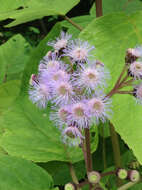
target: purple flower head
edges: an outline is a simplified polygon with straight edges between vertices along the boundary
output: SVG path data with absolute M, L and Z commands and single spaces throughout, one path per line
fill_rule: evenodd
M 51 52 L 49 57 L 49 55 L 44 56 L 43 60 L 40 61 L 39 68 L 39 72 L 41 72 L 47 70 L 50 72 L 51 71 L 55 71 L 59 69 L 62 64 L 62 63 L 57 55 L 58 54 L 52 53 Z
M 51 98 L 52 97 L 51 94 L 51 90 L 48 84 L 47 83 L 43 83 L 37 82 L 39 83 L 35 83 L 30 87 L 29 92 L 29 97 L 33 103 L 34 103 L 40 108 L 45 108 L 48 102 Z
M 48 43 L 48 45 L 53 47 L 54 49 L 58 51 L 62 49 L 66 48 L 69 40 L 72 36 L 62 31 L 60 35 L 60 37 L 59 37 L 54 41 Z
M 56 84 L 54 83 L 59 83 L 61 81 L 69 81 L 70 77 L 70 76 L 66 71 L 62 69 L 58 69 L 58 70 L 51 71 L 45 70 L 40 73 L 40 80 L 43 82 L 47 82 L 52 86 Z
M 64 105 L 72 103 L 74 101 L 73 96 L 74 96 L 74 92 L 71 84 L 69 81 L 59 81 L 61 82 L 54 83 L 53 87 L 52 85 L 53 93 L 53 95 L 54 99 L 53 97 L 52 102 L 56 104 L 57 105 Z
M 136 61 L 132 63 L 129 68 L 129 74 L 136 80 L 137 79 L 141 79 L 142 77 L 142 62 L 141 62 Z
M 105 120 L 109 118 L 110 118 L 111 108 L 110 110 L 111 103 L 110 99 L 106 98 L 95 97 L 91 99 L 88 101 L 89 113 L 93 124 L 94 122 L 94 118 L 97 125 L 99 122 L 99 120 L 103 122 L 107 121 Z
M 85 101 L 80 101 L 82 102 L 75 103 L 72 105 L 70 105 L 70 114 L 68 115 L 68 119 L 72 124 L 72 125 L 76 124 L 80 129 L 84 128 L 88 128 L 89 127 L 89 123 L 90 119 L 89 117 L 88 108 L 85 103 Z
M 65 126 L 67 125 L 68 121 L 68 115 L 70 114 L 68 108 L 68 106 L 62 106 L 62 108 L 61 106 L 58 110 L 57 107 L 55 107 L 51 108 L 55 111 L 51 112 L 50 117 L 51 120 L 55 122 L 56 126 L 60 128 L 61 129 Z
M 76 86 L 80 88 L 84 88 L 86 93 L 90 94 L 93 92 L 91 91 L 97 90 L 95 89 L 99 87 L 104 88 L 102 87 L 106 86 L 106 78 L 108 78 L 108 73 L 106 73 L 104 72 L 104 68 L 102 68 L 99 66 L 94 65 L 90 65 L 87 67 L 82 67 L 80 71 L 81 72 L 77 72 L 72 75 L 74 76 L 72 80 L 74 85 L 75 86 Z
M 140 84 L 135 86 L 134 85 L 134 89 L 133 93 L 136 98 L 136 102 L 140 104 L 142 104 L 142 84 Z
M 71 57 L 71 59 L 75 62 L 83 63 L 87 61 L 89 56 L 91 56 L 90 52 L 91 54 L 91 52 L 94 48 L 93 46 L 91 47 L 89 43 L 86 41 L 82 41 L 79 39 L 72 41 L 70 45 L 67 47 L 68 48 L 64 50 L 65 56 L 67 56 Z
M 76 146 L 80 144 L 84 138 L 81 133 L 79 129 L 77 128 L 79 127 L 73 126 L 69 126 L 65 128 L 62 134 L 63 138 L 63 142 L 69 144 L 71 146 Z

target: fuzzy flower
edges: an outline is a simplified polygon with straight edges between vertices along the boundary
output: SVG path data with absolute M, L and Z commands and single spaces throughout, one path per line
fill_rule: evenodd
M 50 120 L 54 121 L 57 127 L 59 127 L 61 129 L 68 124 L 66 123 L 69 122 L 68 119 L 68 115 L 70 114 L 68 108 L 68 106 L 63 106 L 58 109 L 55 107 L 51 108 L 55 111 L 51 112 L 50 116 Z
M 52 53 L 51 52 L 49 57 L 48 53 L 49 54 L 48 52 L 46 56 L 44 56 L 43 60 L 40 61 L 39 68 L 39 72 L 41 72 L 47 70 L 50 72 L 50 71 L 54 71 L 58 70 L 63 63 L 60 61 L 57 55 L 58 54 Z
M 35 82 L 30 88 L 29 93 L 29 97 L 33 103 L 34 103 L 40 108 L 45 108 L 48 102 L 51 98 L 52 97 L 51 94 L 51 90 L 48 84 L 44 83 L 37 82 L 37 83 Z
M 136 98 L 136 102 L 140 104 L 142 104 L 142 84 L 138 85 L 137 84 L 134 88 L 133 93 Z
M 142 62 L 141 62 L 136 61 L 132 63 L 129 68 L 129 72 L 130 76 L 134 77 L 135 81 L 137 79 L 141 79 L 142 77 Z
M 93 45 L 92 48 L 89 43 L 87 41 L 75 40 L 76 41 L 72 41 L 72 43 L 67 47 L 68 48 L 64 50 L 65 55 L 71 57 L 71 58 L 74 62 L 78 62 L 80 63 L 85 62 L 87 61 L 89 56 L 90 56 L 90 52 L 94 49 Z
M 64 70 L 60 69 L 55 71 L 50 71 L 50 72 L 47 70 L 44 71 L 40 73 L 40 80 L 43 82 L 47 82 L 48 80 L 48 82 L 52 87 L 54 84 L 55 83 L 59 83 L 61 81 L 69 81 L 70 77 L 70 75 Z
M 92 117 L 92 121 L 93 123 L 95 118 L 95 121 L 98 125 L 99 121 L 99 120 L 103 122 L 105 122 L 107 118 L 111 117 L 110 116 L 109 113 L 111 112 L 110 105 L 111 105 L 111 101 L 109 99 L 97 98 L 95 97 L 91 99 L 88 102 L 89 111 L 90 113 L 89 112 L 91 119 Z
M 75 126 L 69 126 L 65 128 L 62 134 L 63 138 L 63 142 L 66 143 L 67 143 L 71 146 L 75 146 L 79 145 L 82 141 L 83 138 L 84 140 L 84 138 L 81 133 L 79 129 Z
M 74 92 L 71 84 L 69 83 L 71 82 L 66 81 L 62 81 L 57 83 L 56 83 L 52 86 L 53 90 L 53 97 L 54 97 L 52 101 L 54 103 L 57 105 L 64 105 L 72 103 L 74 101 L 73 96 L 74 96 Z
M 90 120 L 88 112 L 88 108 L 85 103 L 85 101 L 83 102 L 74 103 L 73 105 L 70 105 L 70 113 L 72 113 L 68 115 L 68 119 L 72 124 L 72 125 L 76 124 L 80 129 L 84 128 L 88 128 L 89 126 L 89 122 Z
M 48 45 L 53 47 L 54 49 L 58 51 L 62 49 L 66 48 L 69 40 L 72 36 L 62 31 L 60 35 L 60 37 L 58 37 L 55 41 L 51 42 L 48 43 Z
M 106 86 L 106 82 L 105 81 L 107 77 L 108 79 L 108 74 L 107 76 L 105 72 L 104 73 L 104 69 L 98 66 L 97 67 L 93 66 L 88 66 L 90 67 L 82 67 L 81 71 L 79 72 L 74 73 L 73 76 L 74 76 L 72 80 L 74 85 L 80 88 L 84 88 L 87 93 L 89 94 L 93 93 L 91 92 L 97 89 L 95 88 L 102 87 Z

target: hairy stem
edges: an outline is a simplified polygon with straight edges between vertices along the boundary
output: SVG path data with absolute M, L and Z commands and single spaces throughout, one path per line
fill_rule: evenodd
M 104 171 L 107 167 L 106 154 L 106 144 L 104 134 L 104 126 L 102 126 L 102 137 L 103 135 L 102 148 L 103 146 L 102 154 L 104 167 Z
M 87 166 L 87 172 L 91 172 L 92 170 L 92 159 L 91 154 L 90 139 L 90 132 L 88 128 L 86 128 L 85 131 L 85 137 L 86 151 Z
M 132 182 L 128 182 L 128 183 L 123 185 L 116 190 L 126 190 L 136 184 L 137 183 Z
M 81 31 L 84 29 L 79 25 L 73 21 L 68 17 L 67 16 L 63 16 L 64 19 L 66 20 L 76 28 Z
M 103 15 L 102 2 L 102 0 L 95 0 L 96 6 L 96 17 L 99 17 Z
M 110 121 L 110 130 L 112 145 L 114 157 L 114 160 L 116 169 L 119 168 L 121 168 L 121 159 L 120 150 L 118 138 L 117 134 L 112 123 Z M 122 185 L 121 184 L 121 180 L 119 178 L 117 181 L 118 186 Z

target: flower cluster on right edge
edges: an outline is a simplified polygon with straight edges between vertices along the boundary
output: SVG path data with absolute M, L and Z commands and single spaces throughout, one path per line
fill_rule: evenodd
M 128 76 L 132 78 L 133 82 L 138 83 L 133 85 L 133 89 L 132 93 L 136 99 L 136 102 L 142 104 L 142 85 L 141 81 L 142 77 L 142 46 L 138 46 L 134 48 L 129 48 L 126 53 L 126 57 L 125 60 L 126 64 L 128 67 Z
M 88 43 L 87 41 L 83 41 L 79 39 L 71 40 L 71 35 L 61 32 L 60 36 L 54 41 L 47 44 L 53 47 L 53 51 L 49 51 L 43 58 L 40 62 L 38 70 L 38 75 L 33 74 L 31 77 L 30 82 L 29 96 L 33 103 L 34 103 L 40 108 L 45 108 L 50 101 L 52 104 L 52 110 L 50 114 L 50 118 L 55 124 L 62 132 L 62 137 L 63 141 L 72 145 L 77 145 L 81 143 L 84 138 L 83 132 L 85 128 L 89 128 L 93 123 L 98 124 L 101 120 L 101 122 L 105 122 L 111 115 L 111 100 L 104 93 L 104 89 L 107 85 L 107 79 L 109 79 L 109 73 L 106 69 L 103 63 L 94 59 L 92 52 L 95 48 Z

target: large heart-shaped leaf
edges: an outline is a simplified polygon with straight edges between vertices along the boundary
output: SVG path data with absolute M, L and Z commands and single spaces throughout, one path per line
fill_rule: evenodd
M 0 189 L 5 190 L 20 190 L 51 190 L 53 187 L 53 181 L 50 175 L 44 170 L 35 164 L 29 161 L 23 159 L 0 154 L 0 178 L 1 180 L 0 185 Z
M 142 2 L 139 0 L 121 0 L 117 1 L 113 0 L 102 0 L 103 10 L 103 15 L 104 15 L 116 12 L 124 12 L 128 14 L 132 13 L 133 12 L 138 10 L 142 10 Z M 90 10 L 90 14 L 93 15 L 97 14 L 96 13 L 96 8 L 95 3 L 94 3 Z
M 112 88 L 118 77 L 124 65 L 125 55 L 127 48 L 131 48 L 138 44 L 142 44 L 142 12 L 140 11 L 128 16 L 122 13 L 115 14 L 109 15 L 96 19 L 89 24 L 87 28 L 84 29 L 80 36 L 82 38 L 89 41 L 92 44 L 96 46 L 96 57 L 105 63 L 105 64 L 109 69 L 111 73 L 112 78 L 109 84 L 109 89 Z M 135 155 L 138 159 L 141 164 L 142 162 L 142 151 L 141 147 L 142 141 L 141 135 L 142 131 L 142 107 L 136 104 L 133 98 L 125 95 L 115 95 L 113 101 L 114 107 L 113 105 L 114 112 L 114 116 L 113 114 L 112 121 L 117 131 L 128 145 L 133 151 Z

